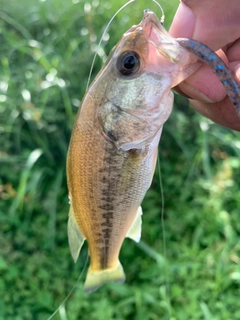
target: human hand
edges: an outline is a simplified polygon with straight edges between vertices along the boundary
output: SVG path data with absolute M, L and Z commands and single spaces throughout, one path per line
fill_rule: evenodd
M 233 73 L 233 74 L 240 86 L 240 7 L 239 0 L 201 0 L 182 0 L 174 18 L 169 33 L 176 38 L 193 38 L 205 44 L 215 51 L 224 61 Z M 206 117 L 219 124 L 240 131 L 240 121 L 232 104 L 228 97 L 226 96 L 226 92 L 223 86 L 217 77 L 207 65 L 203 64 L 194 74 L 175 88 L 177 92 L 191 97 L 190 102 L 197 111 Z

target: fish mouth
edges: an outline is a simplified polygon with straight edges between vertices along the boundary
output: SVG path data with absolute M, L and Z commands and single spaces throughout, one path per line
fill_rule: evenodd
M 147 9 L 145 10 L 144 11 L 144 15 L 143 19 L 141 23 L 142 24 L 142 28 L 145 34 L 146 35 L 157 42 L 161 39 L 161 33 L 163 33 L 165 29 L 163 28 L 162 24 L 158 18 L 155 13 L 148 9 Z
M 144 10 L 144 16 L 142 21 L 141 24 L 142 29 L 148 41 L 149 42 L 156 47 L 157 51 L 163 56 L 169 60 L 174 63 L 176 63 L 178 59 L 178 52 L 176 49 L 177 45 L 175 39 L 171 37 L 167 31 L 166 31 L 161 22 L 158 18 L 155 13 L 148 9 Z
M 148 9 L 147 9 L 145 10 L 144 11 L 144 16 L 142 21 L 143 27 L 143 29 L 148 29 L 149 25 L 152 30 L 152 26 L 155 25 L 156 27 L 161 29 L 162 25 L 162 24 L 158 18 L 155 13 Z M 151 30 L 150 31 L 151 33 Z

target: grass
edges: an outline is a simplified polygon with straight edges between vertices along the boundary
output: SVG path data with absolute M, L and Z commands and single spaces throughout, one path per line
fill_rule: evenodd
M 0 135 L 0 289 L 0 320 L 47 319 L 64 299 L 78 278 L 83 268 L 87 254 L 87 245 L 85 244 L 79 261 L 74 265 L 69 252 L 66 229 L 68 210 L 68 203 L 65 172 L 65 160 L 72 127 L 77 108 L 85 90 L 94 50 L 108 21 L 124 1 L 115 2 L 94 0 L 90 2 L 54 0 L 49 1 L 1 0 L 0 17 L 0 38 L 1 42 L 0 67 L 0 110 L 1 114 Z M 188 319 L 235 320 L 240 319 L 239 299 L 240 293 L 240 221 L 239 217 L 240 197 L 240 134 L 216 125 L 196 114 L 181 96 L 176 96 L 174 111 L 164 129 L 159 149 L 164 197 L 164 227 L 161 218 L 161 197 L 159 175 L 156 171 L 153 183 L 143 203 L 143 227 L 142 242 L 138 245 L 127 238 L 123 245 L 120 257 L 128 279 L 124 285 L 109 284 L 89 296 L 83 294 L 82 285 L 85 274 L 70 297 L 53 318 L 62 320 L 93 319 L 184 320 Z M 110 50 L 126 29 L 140 21 L 146 3 L 139 0 L 125 9 L 114 20 L 103 43 L 101 57 L 97 59 L 93 72 L 93 79 Z M 165 2 L 161 3 L 165 11 L 167 28 L 170 23 L 179 1 Z M 158 12 L 154 4 L 148 2 L 147 6 Z M 163 239 L 163 227 L 165 231 L 165 247 Z

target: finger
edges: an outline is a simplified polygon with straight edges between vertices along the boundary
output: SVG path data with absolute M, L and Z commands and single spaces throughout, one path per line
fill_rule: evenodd
M 196 19 L 194 14 L 192 10 L 186 6 L 180 3 L 172 23 L 170 27 L 169 32 L 173 37 L 178 38 L 192 38 L 195 26 L 195 21 Z
M 213 72 L 211 68 L 205 64 L 201 64 L 203 65 L 192 75 L 179 85 L 180 90 L 190 97 L 196 100 L 200 100 L 200 101 L 209 103 L 218 102 L 224 99 L 227 93 L 224 87 L 217 76 Z M 219 51 L 218 54 L 224 61 L 228 65 L 227 59 L 225 55 L 222 51 Z
M 236 62 L 240 63 L 240 31 L 239 33 L 239 39 L 238 39 L 227 48 L 227 52 L 226 53 L 228 57 L 228 60 L 231 62 Z
M 231 0 L 231 6 L 227 0 L 211 0 L 213 1 L 205 0 L 182 0 L 182 1 L 173 20 L 169 33 L 175 37 L 190 37 L 204 43 L 215 51 L 229 43 L 234 41 L 239 38 L 240 12 L 239 0 Z M 189 31 L 187 28 L 189 22 Z
M 226 91 L 222 84 L 217 77 L 207 65 L 202 65 L 200 69 L 186 80 L 179 85 L 180 90 L 190 97 L 194 99 L 199 100 L 203 102 L 213 103 L 214 102 L 220 101 L 224 99 L 226 95 Z
M 240 122 L 235 110 L 232 104 L 228 98 L 226 97 L 225 99 L 220 102 L 215 103 L 211 104 L 204 103 L 200 101 L 193 100 L 191 99 L 189 100 L 192 105 L 199 113 L 217 123 L 221 125 L 229 128 L 235 130 L 240 131 Z

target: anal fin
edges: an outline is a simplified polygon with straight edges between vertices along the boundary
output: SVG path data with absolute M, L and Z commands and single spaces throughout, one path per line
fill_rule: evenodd
M 78 258 L 81 248 L 84 242 L 85 238 L 81 232 L 77 223 L 76 219 L 74 215 L 73 209 L 71 203 L 70 205 L 69 217 L 68 222 L 68 240 L 71 254 L 73 258 L 74 262 L 76 262 Z
M 139 242 L 141 237 L 141 233 L 142 217 L 141 219 L 142 213 L 142 209 L 140 205 L 139 207 L 136 216 L 126 236 L 126 237 L 130 238 L 136 242 Z

